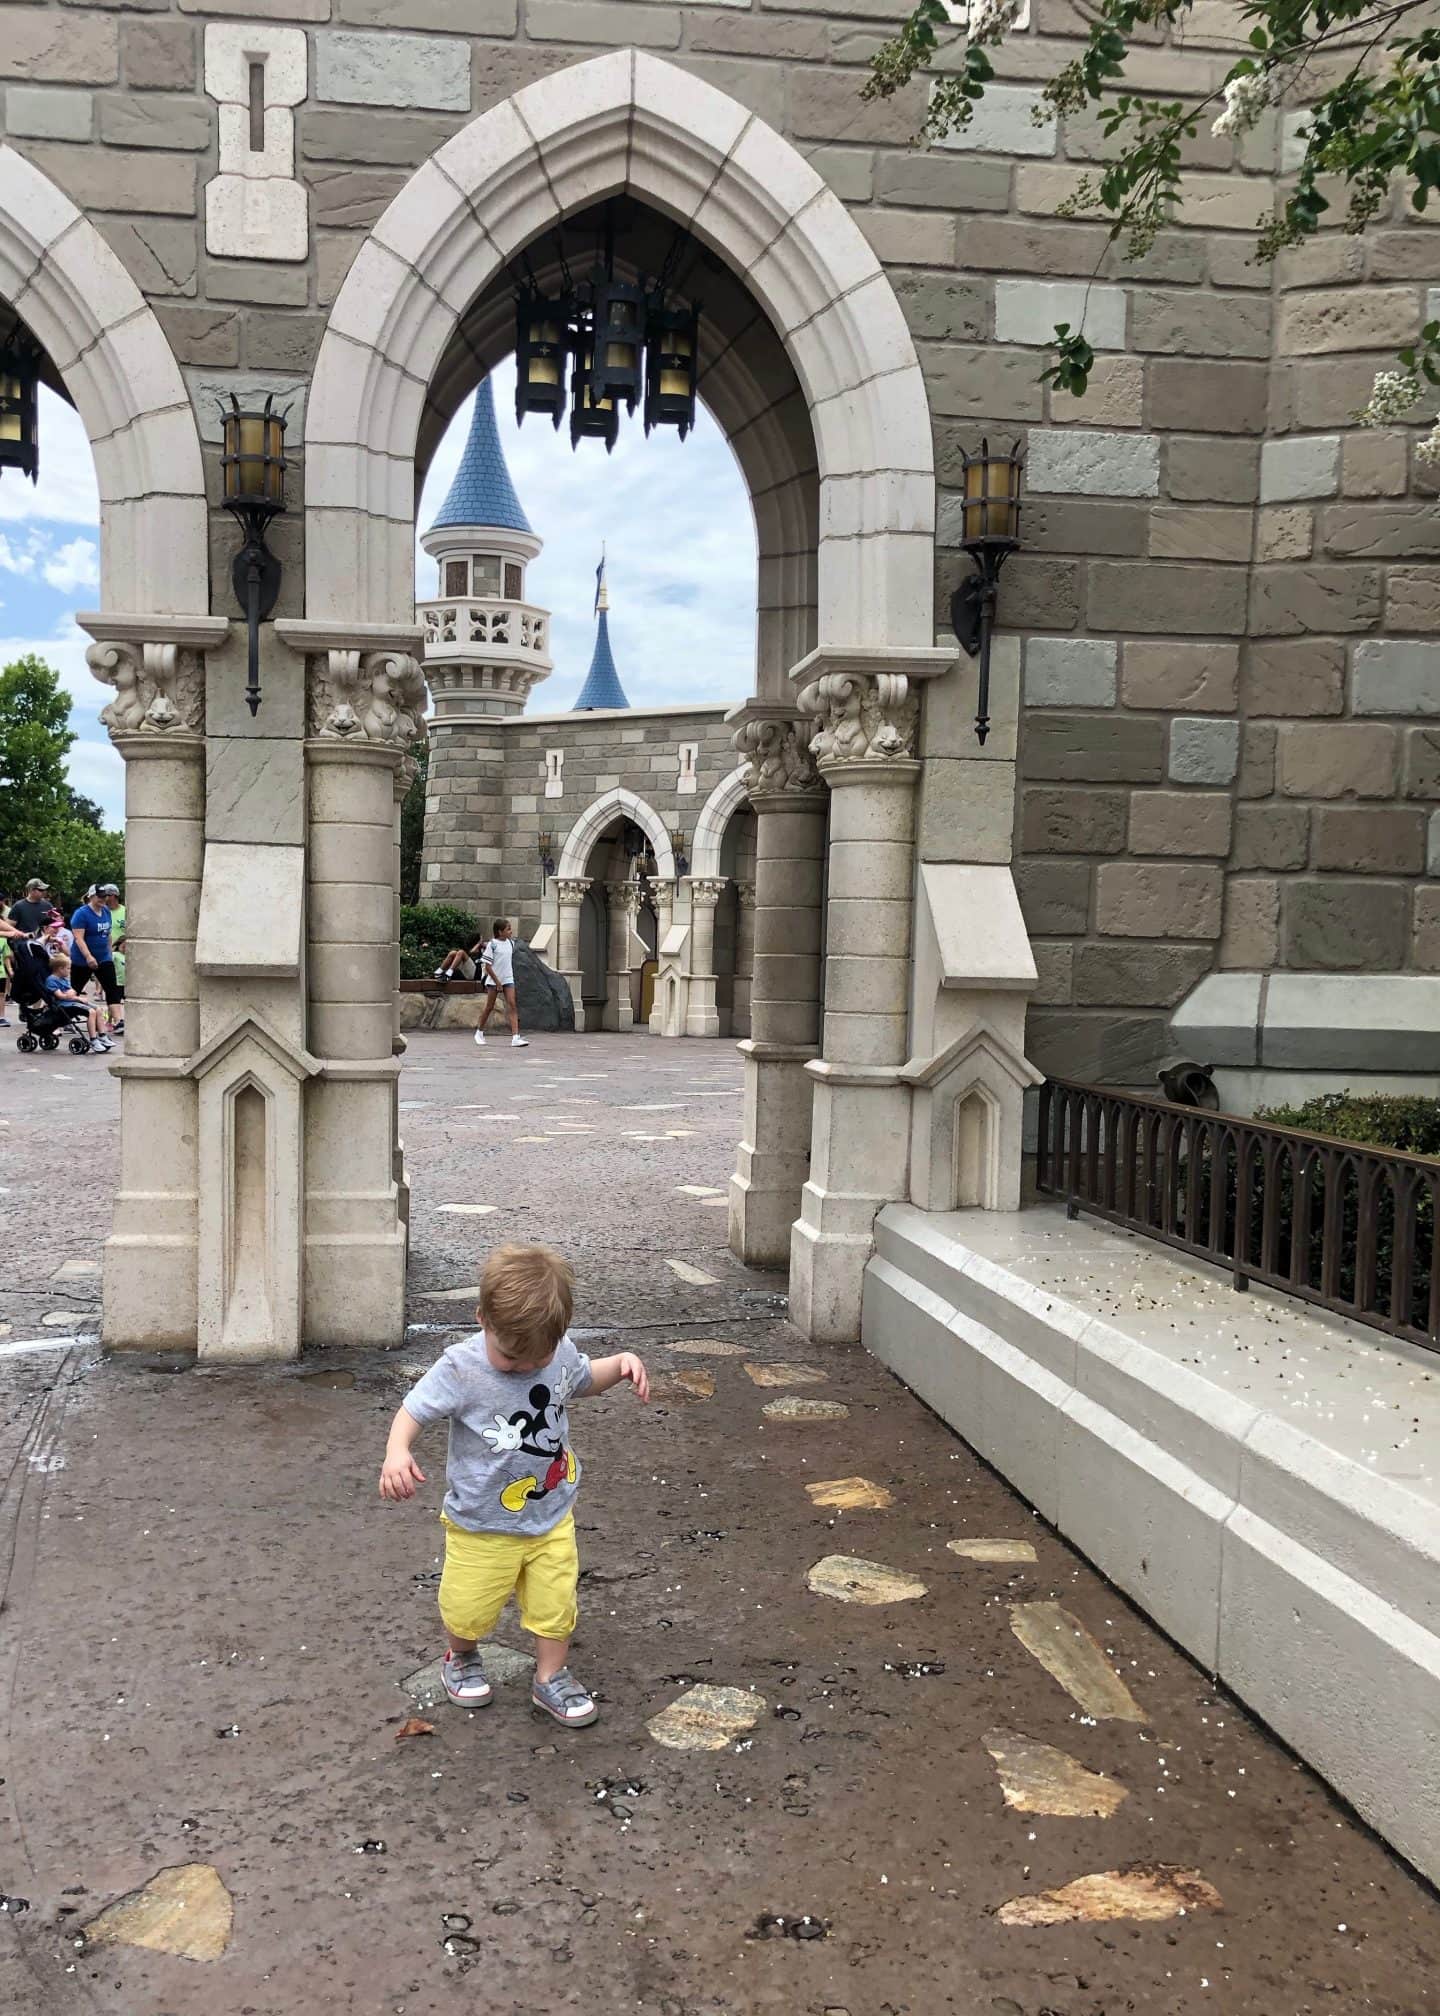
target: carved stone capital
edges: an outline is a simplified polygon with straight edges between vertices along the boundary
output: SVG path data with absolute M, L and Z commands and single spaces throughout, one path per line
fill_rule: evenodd
M 204 735 L 205 662 L 199 654 L 174 643 L 116 639 L 96 641 L 86 648 L 86 662 L 95 678 L 115 689 L 116 698 L 101 710 L 100 718 L 113 739 L 137 734 L 191 736 Z
M 605 886 L 607 899 L 612 911 L 621 911 L 632 917 L 638 915 L 641 899 L 641 890 L 637 880 L 616 880 L 606 882 Z
M 582 903 L 585 895 L 591 885 L 589 879 L 577 878 L 555 879 L 552 885 L 555 891 L 558 903 L 562 906 L 577 906 Z
M 799 692 L 799 706 L 816 724 L 808 745 L 822 773 L 831 765 L 862 762 L 893 762 L 914 759 L 918 722 L 918 702 L 904 673 L 835 672 L 825 674 Z
M 426 682 L 417 659 L 401 649 L 362 650 L 333 647 L 310 656 L 307 701 L 307 732 L 312 739 L 364 742 L 386 746 L 405 756 L 426 739 L 423 718 L 427 702 Z
M 718 903 L 728 884 L 728 878 L 691 877 L 686 879 L 693 907 L 713 909 Z
M 752 798 L 764 794 L 784 793 L 817 795 L 824 789 L 810 749 L 808 723 L 792 719 L 759 716 L 743 720 L 731 738 L 736 752 L 746 759 L 745 771 L 747 789 Z
M 753 909 L 756 902 L 756 882 L 750 879 L 737 879 L 735 885 L 740 909 L 744 911 Z

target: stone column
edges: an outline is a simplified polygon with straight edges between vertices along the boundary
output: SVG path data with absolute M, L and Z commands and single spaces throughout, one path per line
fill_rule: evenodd
M 720 1032 L 716 993 L 714 946 L 716 908 L 727 885 L 727 878 L 697 878 L 685 877 L 690 900 L 691 923 L 688 998 L 684 1034 L 693 1037 L 716 1037 Z
M 810 747 L 831 794 L 828 864 L 824 1053 L 807 1067 L 815 1086 L 810 1168 L 791 1242 L 790 1314 L 797 1326 L 814 1341 L 848 1341 L 859 1336 L 863 1270 L 872 1250 L 874 1220 L 883 1203 L 908 1195 L 909 1088 L 900 1075 L 907 1058 L 916 790 L 922 765 L 914 758 L 919 704 L 901 673 L 827 672 L 801 688 L 800 705 L 816 724 Z
M 808 748 L 810 729 L 790 706 L 752 702 L 734 712 L 734 746 L 750 760 L 746 783 L 757 822 L 749 1037 L 737 1045 L 746 1063 L 742 1134 L 730 1186 L 729 1239 L 732 1250 L 749 1264 L 786 1265 L 809 1163 L 813 1085 L 804 1068 L 819 1052 L 823 880 L 827 797 Z
M 609 1031 L 628 1031 L 633 1027 L 634 1019 L 629 980 L 630 968 L 630 942 L 633 921 L 638 912 L 640 897 L 638 884 L 631 879 L 606 882 L 609 922 L 606 1000 L 602 1026 Z
M 580 946 L 580 926 L 581 906 L 591 885 L 588 879 L 556 879 L 552 885 L 557 904 L 557 928 L 556 969 L 569 986 L 574 1007 L 576 1030 L 584 1031 L 583 983 Z
M 418 773 L 418 760 L 407 753 L 400 758 L 394 777 L 393 843 L 393 923 L 394 945 L 392 965 L 392 1053 L 397 1057 L 404 1056 L 407 1046 L 401 1027 L 401 1006 L 399 990 L 402 893 L 402 824 L 403 806 Z M 399 1075 L 393 1083 L 392 1120 L 392 1168 L 399 1195 L 399 1207 L 408 1249 L 410 1209 L 410 1188 L 406 1171 L 399 1118 Z
M 205 839 L 205 649 L 220 647 L 229 626 L 224 619 L 92 617 L 85 622 L 98 641 L 88 647 L 87 662 L 96 677 L 117 690 L 100 717 L 125 762 L 126 820 L 127 995 L 125 1052 L 109 1066 L 120 1082 L 120 1169 L 112 1225 L 104 1251 L 102 1335 L 107 1348 L 194 1349 L 197 1326 L 197 1087 L 189 1066 L 201 1043 L 195 952 Z
M 407 630 L 286 622 L 278 628 L 306 666 L 305 759 L 308 804 L 306 862 L 306 1046 L 315 1070 L 304 1088 L 304 1334 L 307 1342 L 393 1345 L 403 1333 L 408 1200 L 399 1135 L 394 1006 L 397 971 L 397 814 L 406 779 L 400 774 L 423 731 L 426 688 Z
M 737 933 L 736 937 L 733 1006 L 733 1025 L 737 1035 L 743 1037 L 751 1034 L 751 984 L 755 944 L 755 918 L 756 886 L 753 879 L 736 880 L 737 905 Z

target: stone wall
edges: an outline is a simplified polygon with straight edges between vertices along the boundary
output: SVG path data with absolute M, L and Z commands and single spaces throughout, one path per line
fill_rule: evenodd
M 737 764 L 722 706 L 518 716 L 438 730 L 431 753 L 422 900 L 456 902 L 480 912 L 511 915 L 527 938 L 540 920 L 541 878 L 538 843 L 541 832 L 550 833 L 557 868 L 569 832 L 589 806 L 616 788 L 631 791 L 649 804 L 668 830 L 679 827 L 693 840 L 696 817 L 713 787 Z M 547 755 L 559 754 L 559 790 L 547 795 Z M 693 747 L 695 760 L 682 785 L 680 750 Z
M 1439 853 L 1429 825 L 1440 777 L 1440 588 L 1432 482 L 1407 465 L 1409 437 L 1353 428 L 1374 368 L 1419 324 L 1440 260 L 1433 229 L 1396 209 L 1358 242 L 1336 234 L 1270 270 L 1250 264 L 1257 222 L 1293 154 L 1293 121 L 1269 120 L 1237 144 L 1202 131 L 1188 149 L 1186 228 L 1165 233 L 1134 266 L 1106 254 L 1102 230 L 1057 214 L 1106 147 L 1094 115 L 1036 122 L 1039 84 L 1078 48 L 1085 21 L 1069 0 L 1035 0 L 1032 25 L 995 53 L 998 84 L 955 145 L 917 151 L 923 84 L 885 105 L 861 102 L 867 58 L 904 10 L 902 0 L 792 0 L 778 7 L 653 0 L 250 0 L 245 45 L 275 35 L 265 91 L 293 127 L 293 174 L 309 209 L 304 257 L 228 256 L 206 242 L 205 207 L 227 172 L 218 137 L 227 97 L 220 0 L 11 7 L 0 49 L 5 134 L 91 215 L 156 309 L 186 375 L 203 432 L 212 505 L 219 485 L 215 397 L 255 387 L 291 402 L 294 445 L 325 316 L 368 230 L 419 163 L 472 116 L 532 80 L 611 46 L 651 49 L 724 90 L 790 137 L 848 205 L 885 265 L 916 340 L 932 403 L 940 487 L 937 627 L 963 564 L 957 551 L 959 452 L 985 432 L 1020 436 L 1029 460 L 1024 552 L 1005 571 L 1000 620 L 1024 638 L 1015 856 L 1042 979 L 1028 1038 L 1037 1062 L 1078 1074 L 1146 1080 L 1166 1046 L 1166 1012 L 1207 970 L 1281 963 L 1302 970 L 1440 968 L 1440 896 L 1424 878 Z M 617 751 L 600 723 L 553 730 L 567 751 L 565 797 L 543 799 L 543 722 L 477 728 L 465 757 L 436 757 L 431 783 L 440 823 L 429 891 L 483 904 L 482 879 L 528 924 L 542 827 L 562 836 L 582 790 L 612 774 L 676 818 L 693 804 L 663 790 L 677 728 L 635 718 Z M 1244 39 L 1238 8 L 1204 0 L 1191 13 L 1182 47 L 1142 41 L 1128 73 L 1140 89 L 1211 91 Z M 1038 375 L 1052 324 L 1083 317 L 1099 360 L 1083 404 L 1052 392 Z M 303 613 L 303 455 L 295 455 L 291 511 L 271 535 L 287 569 L 278 615 Z M 212 606 L 230 615 L 231 521 L 214 512 Z M 706 762 L 731 761 L 716 717 L 701 736 Z M 270 250 L 284 243 L 278 192 Z

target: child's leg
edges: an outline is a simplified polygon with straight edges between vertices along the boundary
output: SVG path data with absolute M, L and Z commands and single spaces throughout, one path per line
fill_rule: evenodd
M 519 1035 L 519 1028 L 518 1009 L 516 991 L 513 985 L 507 985 L 504 990 L 505 994 L 507 1016 L 512 1035 Z
M 493 1011 L 498 997 L 498 989 L 489 986 L 485 991 L 485 1003 L 479 1024 L 479 1028 L 483 1031 L 488 1022 Z

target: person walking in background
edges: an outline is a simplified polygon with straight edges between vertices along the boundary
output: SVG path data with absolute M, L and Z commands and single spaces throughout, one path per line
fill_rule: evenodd
M 32 876 L 26 883 L 24 896 L 11 905 L 9 920 L 24 934 L 34 937 L 40 934 L 54 910 L 47 884 L 41 878 Z
M 118 886 L 113 884 L 101 885 L 100 892 L 110 910 L 112 919 L 112 959 L 115 969 L 117 993 L 120 1006 L 120 1019 L 112 1024 L 112 1034 L 123 1034 L 125 1029 L 124 1014 L 125 986 L 125 938 L 126 908 Z
M 11 905 L 7 896 L 0 896 L 0 1028 L 13 1026 L 7 1012 L 11 990 L 12 968 L 9 942 L 12 935 L 19 935 L 15 927 L 9 923 Z
M 72 915 L 70 925 L 74 940 L 71 952 L 72 972 L 80 983 L 79 991 L 83 993 L 88 979 L 99 981 L 105 1000 L 102 1026 L 110 1028 L 117 1019 L 114 1012 L 120 999 L 117 976 L 112 954 L 112 915 L 101 892 L 92 886 L 86 893 L 85 900 Z M 124 1033 L 121 1020 L 119 1033 Z
M 512 1036 L 512 1047 L 529 1047 L 519 1032 L 518 1008 L 513 968 L 512 926 L 506 918 L 495 918 L 492 924 L 492 935 L 481 951 L 487 997 L 474 1040 L 482 1048 L 486 1042 L 484 1031 L 497 1002 L 503 995 Z

